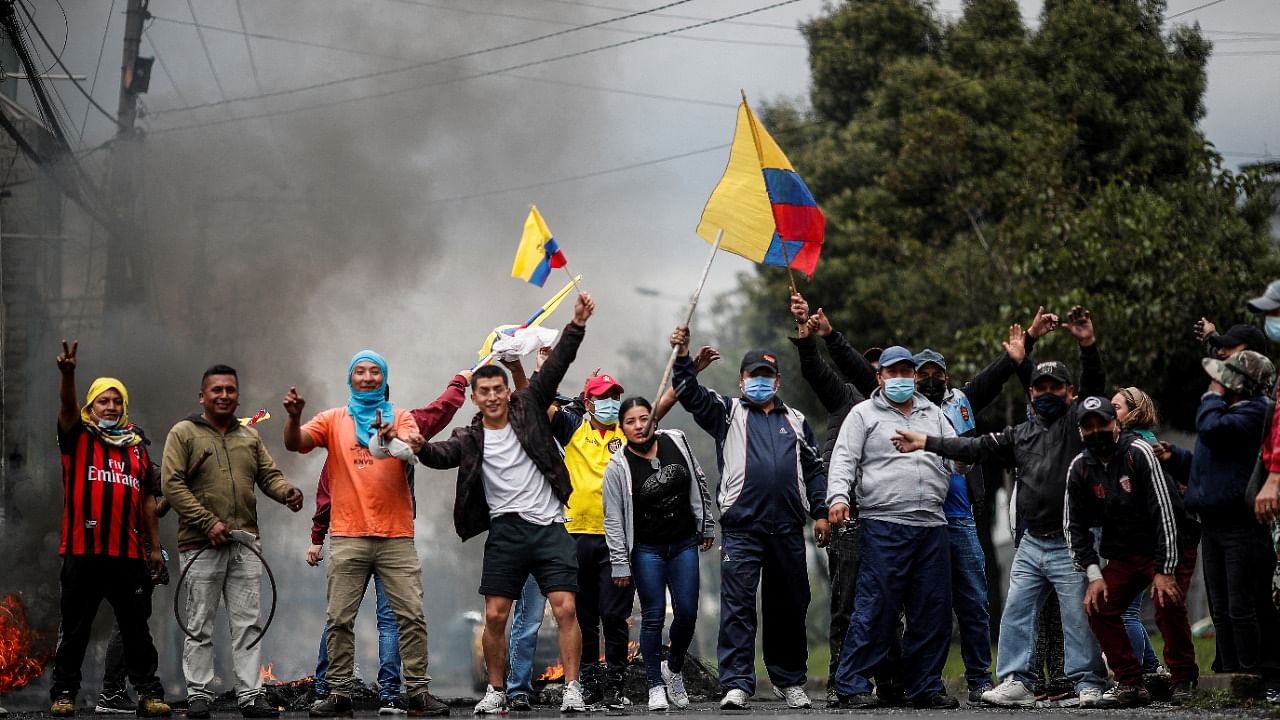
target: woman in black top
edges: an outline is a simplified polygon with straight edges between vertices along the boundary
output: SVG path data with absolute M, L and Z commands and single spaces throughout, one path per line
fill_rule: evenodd
M 688 699 L 680 672 L 695 629 L 699 592 L 698 549 L 709 550 L 715 538 L 705 477 L 683 434 L 674 430 L 654 430 L 651 426 L 652 407 L 644 398 L 630 398 L 621 405 L 620 422 L 628 443 L 611 458 L 604 475 L 605 534 L 609 546 L 614 582 L 624 588 L 634 580 L 642 611 L 640 645 L 650 689 L 649 710 L 666 710 L 669 701 L 678 708 L 688 707 Z M 668 589 L 671 595 L 673 616 L 668 661 L 661 661 L 661 641 Z

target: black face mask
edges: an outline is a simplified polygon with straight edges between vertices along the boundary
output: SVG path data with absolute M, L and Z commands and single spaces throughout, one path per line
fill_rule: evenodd
M 1086 448 L 1094 455 L 1098 457 L 1109 457 L 1115 454 L 1118 445 L 1118 441 L 1113 432 L 1104 430 L 1091 433 L 1083 436 L 1083 441 Z
M 640 454 L 648 453 L 649 451 L 654 445 L 657 439 L 656 433 L 650 435 L 648 439 L 642 442 L 630 441 L 628 442 L 627 447 L 635 451 Z
M 1067 400 L 1053 393 L 1046 393 L 1035 398 L 1032 403 L 1037 416 L 1045 423 L 1051 423 L 1066 413 L 1069 407 Z
M 917 388 L 919 392 L 936 405 L 941 405 L 945 397 L 947 390 L 947 386 L 945 382 L 942 378 L 932 376 L 928 376 L 917 381 Z

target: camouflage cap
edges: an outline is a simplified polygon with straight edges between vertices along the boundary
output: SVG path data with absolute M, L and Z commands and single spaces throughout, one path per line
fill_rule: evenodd
M 1265 356 L 1257 352 L 1246 350 L 1235 354 L 1224 360 L 1206 358 L 1201 361 L 1207 374 L 1213 379 L 1229 390 L 1242 393 L 1256 394 L 1270 388 L 1276 378 L 1276 371 L 1272 362 Z

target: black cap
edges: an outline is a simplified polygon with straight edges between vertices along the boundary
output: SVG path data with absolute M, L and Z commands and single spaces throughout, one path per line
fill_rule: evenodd
M 1264 334 L 1257 326 L 1246 324 L 1234 325 L 1224 333 L 1220 333 L 1209 337 L 1207 342 L 1216 347 L 1231 347 L 1243 345 L 1249 350 L 1257 352 L 1264 352 L 1266 348 L 1266 340 Z
M 1036 365 L 1031 377 L 1030 383 L 1033 385 L 1041 379 L 1048 377 L 1068 385 L 1072 383 L 1070 372 L 1066 365 L 1059 361 L 1045 361 Z
M 780 373 L 777 362 L 777 354 L 763 350 L 751 350 L 744 355 L 740 369 L 740 372 L 745 372 L 752 373 L 759 369 L 766 368 L 771 370 L 776 374 Z
M 1083 425 L 1085 419 L 1091 415 L 1097 416 L 1108 422 L 1116 419 L 1115 411 L 1110 401 L 1106 398 L 1096 396 L 1092 396 L 1084 399 L 1081 403 L 1081 410 L 1079 416 L 1079 424 Z

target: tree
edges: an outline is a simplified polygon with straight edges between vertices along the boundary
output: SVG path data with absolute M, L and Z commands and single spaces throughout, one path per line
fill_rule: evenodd
M 917 349 L 927 344 L 947 355 L 955 378 L 967 377 L 992 357 L 1009 322 L 1026 322 L 1040 303 L 1061 314 L 1077 302 L 1093 308 L 1111 383 L 1139 385 L 1154 395 L 1175 424 L 1188 425 L 1204 380 L 1190 326 L 1203 313 L 1226 325 L 1243 316 L 1243 299 L 1274 277 L 1280 263 L 1266 233 L 1273 203 L 1257 172 L 1229 171 L 1200 132 L 1209 44 L 1194 26 L 1162 31 L 1164 4 L 1153 0 L 1049 0 L 1036 32 L 1025 27 L 1015 0 L 968 0 L 958 20 L 944 20 L 922 0 L 847 0 L 805 26 L 813 74 L 809 107 L 783 101 L 765 107 L 763 118 L 814 192 L 827 217 L 827 240 L 816 276 L 801 289 L 858 346 L 900 343 Z M 757 343 L 781 347 L 786 324 L 787 274 L 764 266 L 741 282 L 748 300 L 739 318 Z M 1051 336 L 1035 350 L 1038 357 L 1075 358 L 1068 341 Z

